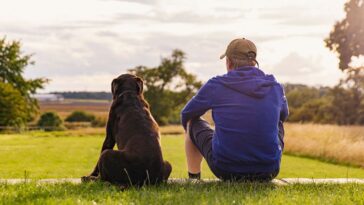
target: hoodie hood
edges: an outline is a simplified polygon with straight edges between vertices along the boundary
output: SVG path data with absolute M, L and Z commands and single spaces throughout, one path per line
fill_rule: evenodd
M 272 87 L 280 84 L 276 80 L 273 75 L 266 75 L 264 72 L 257 68 L 252 66 L 246 66 L 238 68 L 233 70 L 222 76 L 215 77 L 214 80 L 228 88 L 236 91 L 243 94 L 256 98 L 263 98 L 270 91 Z

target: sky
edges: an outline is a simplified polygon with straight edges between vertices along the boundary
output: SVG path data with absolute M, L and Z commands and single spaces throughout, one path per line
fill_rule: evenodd
M 280 83 L 299 83 L 316 86 L 320 85 L 329 86 L 335 85 L 343 75 L 339 69 L 337 55 L 326 48 L 323 40 L 328 36 L 335 22 L 344 18 L 343 6 L 346 0 L 310 0 L 306 1 L 278 0 L 271 1 L 265 0 L 202 0 L 196 1 L 166 0 L 19 0 L 0 0 L 0 37 L 6 36 L 7 40 L 21 40 L 24 54 L 32 54 L 36 64 L 27 68 L 24 75 L 28 78 L 46 77 L 51 80 L 41 92 L 62 91 L 109 91 L 111 80 L 131 68 L 141 65 L 152 67 L 158 66 L 162 57 L 168 57 L 174 49 L 182 49 L 187 55 L 185 66 L 188 71 L 197 75 L 200 80 L 205 81 L 214 76 L 226 73 L 225 64 L 219 57 L 225 50 L 228 43 L 235 38 L 245 37 L 256 43 L 258 51 L 257 57 L 261 69 L 268 74 L 273 74 Z

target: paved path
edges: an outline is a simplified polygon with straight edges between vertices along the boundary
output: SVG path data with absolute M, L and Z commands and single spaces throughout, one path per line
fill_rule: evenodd
M 272 182 L 277 185 L 301 184 L 323 184 L 327 183 L 334 184 L 338 184 L 353 183 L 364 184 L 364 179 L 352 178 L 331 178 L 321 179 L 301 178 L 283 178 L 279 179 L 274 179 Z M 78 178 L 60 178 L 56 179 L 42 179 L 38 180 L 24 179 L 0 179 L 0 183 L 14 184 L 34 182 L 39 183 L 50 183 L 48 184 L 57 183 L 63 183 L 67 182 L 76 184 L 80 184 L 81 180 Z M 186 179 L 172 178 L 170 179 L 169 179 L 168 183 L 189 183 L 190 181 Z M 205 180 L 194 182 L 197 183 L 203 183 L 216 182 L 220 180 L 216 179 L 203 179 Z

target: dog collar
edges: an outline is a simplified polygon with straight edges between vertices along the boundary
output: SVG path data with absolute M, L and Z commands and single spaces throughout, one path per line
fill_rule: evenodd
M 117 96 L 117 98 L 119 98 L 123 96 L 124 94 L 129 93 L 135 93 L 135 91 L 127 90 L 128 91 L 124 91 Z

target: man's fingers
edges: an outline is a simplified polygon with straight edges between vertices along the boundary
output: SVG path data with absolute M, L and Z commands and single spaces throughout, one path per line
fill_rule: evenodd
M 191 121 L 192 120 L 190 120 L 186 122 L 188 123 L 187 124 L 185 132 L 188 136 L 189 134 L 190 127 Z

